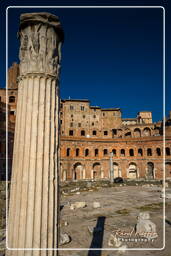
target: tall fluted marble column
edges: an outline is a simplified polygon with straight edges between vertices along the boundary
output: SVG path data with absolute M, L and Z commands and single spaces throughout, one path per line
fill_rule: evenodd
M 59 98 L 58 87 L 59 79 L 60 57 L 60 50 L 63 39 L 63 34 L 58 17 L 48 13 L 27 13 L 20 16 L 20 26 L 18 35 L 20 39 L 20 49 L 19 53 L 20 63 L 20 72 L 18 90 L 18 99 L 13 158 L 12 179 L 11 183 L 8 228 L 7 244 L 9 248 L 57 248 L 58 242 L 58 207 L 59 203 L 58 194 L 58 169 L 59 127 L 58 122 Z M 52 250 L 24 250 L 20 251 L 12 250 L 8 250 L 8 255 L 12 256 L 55 255 L 58 253 Z

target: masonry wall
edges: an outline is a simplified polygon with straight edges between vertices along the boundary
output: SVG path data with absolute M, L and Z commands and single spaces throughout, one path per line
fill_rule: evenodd
M 114 177 L 120 176 L 124 178 L 137 179 L 163 179 L 163 159 L 164 155 L 163 148 L 163 136 L 153 137 L 154 138 L 149 137 L 139 138 L 120 139 L 116 140 L 109 139 L 105 140 L 101 139 L 89 139 L 85 138 L 80 141 L 79 139 L 72 139 L 68 137 L 61 138 L 61 180 L 69 180 L 92 179 L 109 179 L 109 167 L 110 151 L 114 153 L 113 157 Z M 170 154 L 171 150 L 171 137 L 167 137 L 165 148 L 166 160 L 166 174 L 167 178 L 171 178 L 171 158 Z M 149 169 L 152 170 L 152 176 L 148 177 Z

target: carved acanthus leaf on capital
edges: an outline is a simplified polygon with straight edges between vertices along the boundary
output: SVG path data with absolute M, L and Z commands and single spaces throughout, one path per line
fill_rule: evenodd
M 54 24 L 50 25 L 50 22 L 44 21 L 44 17 L 41 19 L 35 20 L 35 19 L 27 24 L 29 14 L 26 14 L 25 21 L 22 17 L 21 24 L 19 33 L 20 41 L 21 45 L 20 46 L 19 56 L 20 62 L 20 75 L 22 75 L 33 72 L 34 73 L 44 73 L 54 75 L 58 75 L 60 66 L 61 52 L 61 47 L 62 41 L 60 33 L 58 34 L 55 28 Z M 43 12 L 44 16 L 47 14 Z

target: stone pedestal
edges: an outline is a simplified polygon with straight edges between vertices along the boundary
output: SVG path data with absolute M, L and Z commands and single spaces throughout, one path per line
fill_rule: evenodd
M 18 94 L 17 115 L 15 133 L 13 161 L 12 175 L 8 224 L 8 231 L 7 244 L 9 248 L 42 248 L 57 248 L 58 244 L 58 195 L 58 169 L 59 127 L 58 121 L 59 101 L 58 84 L 60 61 L 60 48 L 63 37 L 61 26 L 57 17 L 48 13 L 32 13 L 21 15 L 20 20 L 19 38 L 21 43 L 19 56 L 20 58 L 20 72 L 18 88 Z M 38 255 L 56 255 L 57 251 L 33 250 L 23 250 L 21 251 L 9 250 L 7 254 L 11 256 Z

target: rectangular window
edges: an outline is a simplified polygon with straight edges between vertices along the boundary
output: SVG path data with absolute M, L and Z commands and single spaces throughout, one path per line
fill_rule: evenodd
M 107 136 L 108 135 L 108 131 L 104 131 L 104 135 Z
M 93 133 L 91 134 L 96 135 L 96 130 L 93 130 Z
M 78 123 L 78 127 L 81 127 L 81 123 Z
M 73 123 L 71 121 L 70 126 L 71 127 L 73 127 Z
M 71 104 L 70 106 L 70 110 L 74 110 L 74 108 Z
M 84 111 L 84 106 L 81 106 L 81 110 Z

